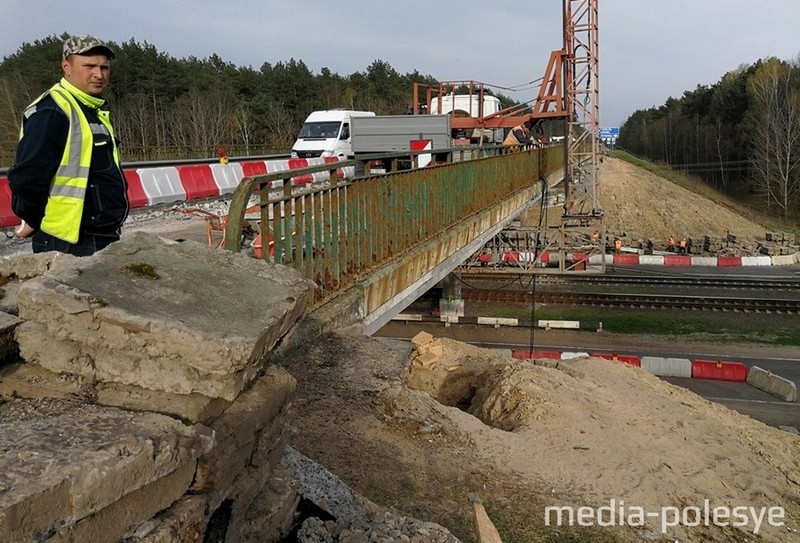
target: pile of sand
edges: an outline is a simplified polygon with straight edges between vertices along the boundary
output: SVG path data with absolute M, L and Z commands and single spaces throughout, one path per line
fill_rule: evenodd
M 599 173 L 599 193 L 601 205 L 605 212 L 607 231 L 619 234 L 626 233 L 634 239 L 651 238 L 658 241 L 665 240 L 672 234 L 679 239 L 684 236 L 702 240 L 706 236 L 725 239 L 729 233 L 743 240 L 765 240 L 765 227 L 746 219 L 727 208 L 693 192 L 683 188 L 652 173 L 619 159 L 606 157 L 601 165 Z
M 700 527 L 670 526 L 666 535 L 682 540 L 734 541 L 757 528 L 764 541 L 786 542 L 800 537 L 794 530 L 800 529 L 800 437 L 775 429 L 665 382 L 636 367 L 622 363 L 588 358 L 565 361 L 515 361 L 475 347 L 447 339 L 432 339 L 444 349 L 441 358 L 426 365 L 411 363 L 405 382 L 410 388 L 426 392 L 443 404 L 462 408 L 444 411 L 462 433 L 476 437 L 475 446 L 481 456 L 535 484 L 552 488 L 551 505 L 600 506 L 624 503 L 624 514 L 637 513 L 636 506 L 650 514 L 645 532 L 661 536 L 663 522 L 670 524 L 677 509 L 692 524 L 698 506 L 701 514 Z M 729 517 L 728 524 L 748 522 L 746 527 L 703 527 L 703 513 L 716 508 L 746 507 L 747 517 Z M 775 521 L 780 508 L 782 526 L 769 526 L 767 514 L 772 507 Z M 720 524 L 725 522 L 720 508 Z

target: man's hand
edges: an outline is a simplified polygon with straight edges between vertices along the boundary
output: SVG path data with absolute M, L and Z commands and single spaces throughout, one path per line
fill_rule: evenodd
M 35 231 L 35 230 L 24 221 L 22 221 L 19 227 L 15 228 L 14 235 L 19 238 L 27 238 L 31 236 Z

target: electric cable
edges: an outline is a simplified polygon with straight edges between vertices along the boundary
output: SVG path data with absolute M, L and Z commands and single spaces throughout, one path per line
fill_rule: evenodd
M 540 175 L 539 180 L 542 185 L 542 191 L 540 197 L 540 206 L 539 221 L 534 246 L 534 255 L 533 262 L 535 263 L 539 256 L 541 231 L 544 224 L 547 224 L 545 220 L 547 212 L 547 207 L 545 204 L 548 190 L 547 185 L 547 180 L 544 175 Z M 533 351 L 533 347 L 535 343 L 535 331 L 536 327 L 535 318 L 535 299 L 536 273 L 531 273 L 531 300 L 529 326 L 529 353 Z M 546 154 L 544 154 L 541 162 L 546 162 Z M 546 172 L 546 165 L 544 170 Z

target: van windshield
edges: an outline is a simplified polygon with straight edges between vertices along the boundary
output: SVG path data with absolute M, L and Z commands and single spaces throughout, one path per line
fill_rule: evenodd
M 326 121 L 324 122 L 308 122 L 304 123 L 298 136 L 298 138 L 334 138 L 338 136 L 341 124 L 341 121 Z

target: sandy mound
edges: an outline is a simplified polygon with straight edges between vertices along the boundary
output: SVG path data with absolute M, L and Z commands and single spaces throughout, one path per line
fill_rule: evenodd
M 800 488 L 799 438 L 764 425 L 665 382 L 634 366 L 597 359 L 579 359 L 559 362 L 545 361 L 518 363 L 452 340 L 439 339 L 444 355 L 429 365 L 412 364 L 406 379 L 407 386 L 427 392 L 446 405 L 459 406 L 493 429 L 485 429 L 476 445 L 482 455 L 523 476 L 552 488 L 553 505 L 568 504 L 576 493 L 587 501 L 573 505 L 607 506 L 612 500 L 660 513 L 664 507 L 687 508 L 687 524 L 694 522 L 694 507 L 747 507 L 759 512 L 782 506 L 790 526 L 799 527 L 800 515 L 797 499 Z M 677 526 L 669 528 L 669 536 L 695 541 L 700 532 L 711 540 L 730 541 L 738 533 L 734 527 L 705 529 Z M 758 531 L 766 541 L 787 541 L 786 526 L 773 527 L 757 515 L 751 517 L 745 530 Z M 661 522 L 672 523 L 672 509 L 647 520 L 651 530 L 661 533 Z M 474 420 L 456 415 L 454 420 L 464 432 L 474 432 Z
M 648 239 L 652 241 L 654 250 L 666 250 L 668 237 L 675 236 L 676 243 L 684 237 L 691 241 L 694 254 L 750 256 L 760 254 L 760 246 L 765 244 L 767 228 L 742 217 L 724 206 L 668 181 L 657 175 L 617 158 L 605 157 L 599 168 L 598 179 L 599 205 L 604 211 L 606 233 L 610 244 L 615 238 L 622 239 L 624 247 L 638 247 L 640 240 L 645 248 Z M 563 198 L 556 198 L 555 205 L 547 210 L 547 225 L 560 226 Z M 539 208 L 535 206 L 522 216 L 521 225 L 533 228 L 539 224 Z
M 435 339 L 414 353 L 398 342 L 331 335 L 290 354 L 283 363 L 298 380 L 297 423 L 293 445 L 375 501 L 444 526 L 464 540 L 471 541 L 472 524 L 466 493 L 479 492 L 493 519 L 509 541 L 564 541 L 565 533 L 581 534 L 585 541 L 752 541 L 756 525 L 762 541 L 774 543 L 800 540 L 800 488 L 800 438 L 765 425 L 671 385 L 633 366 L 596 359 L 520 363 L 483 349 L 443 338 Z M 609 509 L 613 499 L 616 512 L 615 527 L 603 526 L 609 515 L 596 519 L 592 527 L 554 527 L 554 513 L 546 526 L 546 507 L 583 506 Z M 737 506 L 740 517 L 723 517 Z M 774 527 L 767 523 L 770 507 L 773 511 Z M 715 507 L 720 525 L 712 523 Z
M 765 240 L 765 228 L 744 218 L 725 207 L 620 159 L 605 157 L 599 169 L 599 192 L 601 204 L 605 212 L 607 231 L 618 234 L 627 233 L 632 239 L 649 238 L 660 241 L 665 240 L 671 235 L 689 237 L 702 240 L 704 235 L 725 239 L 729 233 L 740 239 Z

